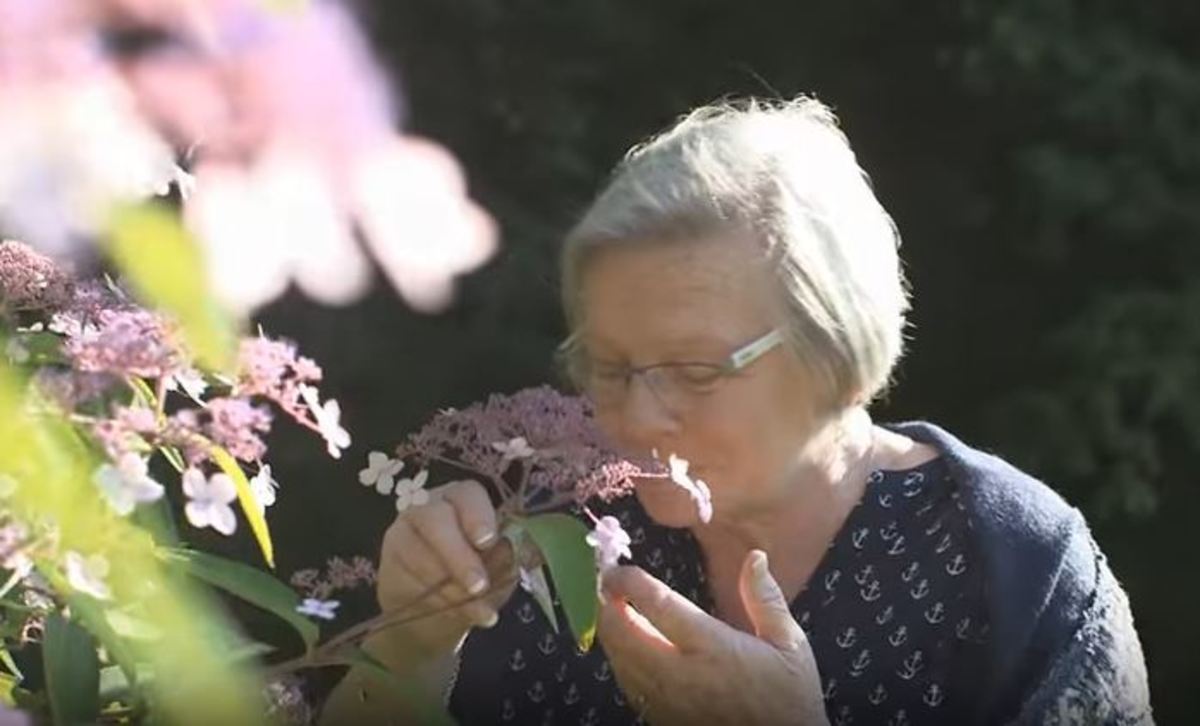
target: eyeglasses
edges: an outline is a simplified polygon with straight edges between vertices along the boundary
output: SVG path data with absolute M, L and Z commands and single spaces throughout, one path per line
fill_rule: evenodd
M 732 352 L 724 362 L 672 361 L 637 367 L 610 364 L 592 360 L 579 353 L 568 358 L 568 371 L 571 377 L 598 409 L 618 406 L 627 394 L 634 377 L 640 377 L 666 408 L 677 413 L 691 407 L 699 399 L 715 390 L 721 380 L 747 367 L 783 342 L 783 334 L 778 330 L 773 330 Z

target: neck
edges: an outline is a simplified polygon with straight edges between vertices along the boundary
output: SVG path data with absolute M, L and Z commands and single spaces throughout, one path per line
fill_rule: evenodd
M 705 554 L 710 576 L 715 582 L 731 574 L 734 584 L 742 562 L 751 548 L 767 551 L 773 573 L 789 597 L 794 597 L 819 563 L 828 546 L 863 493 L 872 466 L 875 436 L 872 421 L 863 409 L 854 409 L 824 426 L 797 455 L 797 465 L 787 483 L 779 488 L 779 495 L 752 511 L 742 512 L 730 519 L 719 519 L 692 531 Z

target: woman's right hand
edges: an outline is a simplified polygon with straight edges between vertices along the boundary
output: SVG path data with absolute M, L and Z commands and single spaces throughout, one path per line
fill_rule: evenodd
M 427 504 L 402 511 L 384 535 L 378 574 L 377 598 L 384 613 L 403 608 L 406 615 L 437 611 L 434 615 L 418 618 L 408 626 L 394 629 L 395 637 L 389 639 L 397 649 L 417 648 L 424 659 L 449 653 L 471 627 L 489 627 L 497 622 L 497 610 L 513 594 L 516 577 L 512 547 L 499 537 L 497 515 L 486 490 L 476 481 L 458 481 L 437 488 Z M 412 604 L 424 595 L 419 605 Z

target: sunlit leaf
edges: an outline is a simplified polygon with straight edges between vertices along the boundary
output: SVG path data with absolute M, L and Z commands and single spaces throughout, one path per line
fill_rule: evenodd
M 598 613 L 597 580 L 593 550 L 586 542 L 587 528 L 582 522 L 566 514 L 550 513 L 516 521 L 528 534 L 538 546 L 549 569 L 556 593 L 580 648 L 587 651 L 594 640 Z
M 10 673 L 19 682 L 24 679 L 24 675 L 13 659 L 9 650 L 5 647 L 0 647 L 0 661 Z
M 273 545 L 263 509 L 259 506 L 258 502 L 243 471 L 233 456 L 222 447 L 214 445 L 210 451 L 214 460 L 233 482 L 237 492 L 239 503 L 268 565 L 274 569 L 274 560 Z
M 296 609 L 300 604 L 300 595 L 267 573 L 245 564 L 195 550 L 171 549 L 163 552 L 170 562 L 180 565 L 191 575 L 276 615 L 290 624 L 297 632 L 307 648 L 313 647 L 319 636 L 319 629 L 309 619 L 299 614 Z
M 83 627 L 53 612 L 47 617 L 42 647 L 46 689 L 54 722 L 58 724 L 72 724 L 93 723 L 99 711 L 99 663 L 94 639 Z
M 160 205 L 143 204 L 119 207 L 112 216 L 108 250 L 112 258 L 128 278 L 139 297 L 154 307 L 168 313 L 181 324 L 189 349 L 204 366 L 216 370 L 228 370 L 232 364 L 235 341 L 235 323 L 216 304 L 205 273 L 206 267 L 199 247 L 183 226 L 178 216 Z

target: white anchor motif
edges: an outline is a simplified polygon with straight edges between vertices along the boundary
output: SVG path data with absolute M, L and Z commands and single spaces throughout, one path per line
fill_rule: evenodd
M 844 649 L 847 649 L 853 646 L 857 638 L 857 633 L 855 627 L 847 627 L 835 640 L 838 646 Z
M 636 527 L 630 534 L 631 544 L 636 545 L 642 544 L 645 540 L 645 531 L 644 527 Z
M 935 502 L 933 501 L 929 501 L 921 507 L 915 512 L 916 516 L 921 517 L 927 514 L 931 511 L 934 506 Z
M 952 576 L 957 576 L 967 569 L 964 556 L 960 553 L 955 555 L 951 562 L 946 565 L 946 572 Z
M 869 533 L 869 529 L 867 527 L 863 527 L 856 530 L 852 533 L 852 543 L 855 549 L 860 550 L 863 548 L 866 539 Z
M 890 508 L 891 506 L 893 497 L 890 493 L 881 494 L 878 498 L 878 501 L 881 507 L 886 508 Z
M 839 710 L 833 722 L 833 726 L 847 726 L 853 721 L 851 714 L 849 705 L 843 705 Z
M 922 700 L 931 707 L 937 707 L 943 702 L 945 695 L 941 688 L 935 683 L 931 683 L 924 695 Z
M 876 616 L 875 621 L 878 625 L 883 625 L 887 623 L 892 619 L 894 612 L 893 606 L 889 605 L 878 615 Z
M 675 574 L 673 568 L 668 567 L 664 571 L 662 577 L 662 581 L 669 586 L 673 586 L 675 583 Z
M 924 474 L 917 472 L 913 472 L 908 474 L 902 484 L 904 497 L 909 498 L 916 495 L 921 491 L 924 480 Z
M 959 639 L 964 640 L 967 638 L 967 634 L 970 624 L 970 617 L 965 617 L 957 623 L 955 630 L 956 635 Z
M 874 570 L 872 565 L 869 564 L 864 566 L 860 572 L 854 578 L 856 583 L 860 585 L 864 585 L 871 580 Z
M 568 671 L 567 663 L 563 662 L 556 671 L 555 675 L 556 681 L 560 683 L 564 682 L 567 675 L 567 669 Z
M 837 678 L 830 678 L 826 684 L 823 693 L 823 697 L 826 701 L 832 699 L 836 693 L 837 685 Z
M 943 519 L 939 518 L 940 519 L 935 520 L 932 525 L 925 529 L 925 533 L 927 536 L 931 536 L 938 532 L 942 528 L 943 524 Z
M 919 570 L 919 562 L 914 561 L 902 572 L 901 577 L 902 580 L 907 583 L 913 579 Z
M 892 542 L 887 552 L 890 555 L 897 555 L 902 554 L 906 551 L 905 538 L 903 535 L 898 535 Z
M 662 565 L 664 561 L 664 556 L 661 548 L 655 548 L 647 559 L 647 563 L 652 567 L 658 567 Z
M 606 682 L 611 679 L 612 675 L 611 667 L 607 661 L 603 661 L 600 665 L 594 672 L 595 679 L 600 682 Z
M 877 484 L 883 481 L 884 477 L 884 474 L 882 470 L 873 470 L 867 479 L 869 483 Z
M 516 712 L 515 706 L 511 699 L 506 698 L 503 703 L 501 716 L 504 721 L 509 721 L 515 718 Z
M 881 595 L 881 589 L 878 581 L 872 581 L 869 585 L 861 589 L 860 590 L 860 595 L 865 602 L 872 602 L 878 599 Z
M 897 521 L 893 520 L 884 528 L 880 529 L 880 537 L 885 541 L 890 541 L 898 536 L 899 536 L 898 525 Z
M 824 586 L 827 591 L 832 591 L 835 587 L 841 576 L 841 571 L 836 569 L 826 575 L 824 579 Z
M 930 590 L 929 584 L 927 579 L 923 578 L 914 588 L 910 589 L 910 595 L 915 600 L 921 600 L 929 594 Z
M 899 709 L 893 718 L 888 721 L 888 726 L 908 726 L 909 723 L 905 709 Z
M 532 606 L 529 602 L 525 602 L 517 611 L 518 618 L 522 623 L 527 624 L 531 623 L 535 619 L 535 614 Z
M 579 726 L 599 726 L 600 720 L 599 716 L 595 707 L 590 707 L 579 722 Z
M 581 695 L 576 685 L 572 682 L 564 695 L 564 703 L 567 705 L 572 705 L 580 700 Z
M 949 532 L 945 533 L 935 549 L 938 554 L 941 554 L 951 546 L 951 536 Z
M 545 699 L 546 693 L 543 683 L 539 680 L 534 683 L 527 691 L 527 694 L 530 700 L 534 703 L 539 703 Z
M 856 677 L 863 673 L 871 661 L 869 649 L 864 648 L 859 654 L 851 663 L 851 668 L 850 672 L 851 676 Z
M 930 624 L 938 624 L 944 620 L 945 615 L 943 603 L 939 601 L 925 611 L 924 616 L 925 620 Z
M 522 650 L 518 648 L 513 652 L 509 662 L 511 670 L 515 672 L 523 670 L 526 666 L 525 659 Z
M 803 611 L 798 622 L 803 629 L 807 629 L 810 625 L 811 615 L 809 611 Z
M 557 650 L 557 645 L 556 640 L 553 634 L 547 631 L 542 637 L 537 646 L 540 652 L 544 655 L 550 655 Z
M 881 682 L 869 693 L 868 698 L 869 702 L 874 705 L 878 705 L 887 699 L 887 693 Z
M 905 680 L 912 680 L 923 667 L 923 652 L 920 650 L 914 650 L 902 663 L 902 667 L 897 671 L 897 675 Z
M 898 647 L 907 641 L 908 630 L 906 626 L 900 625 L 888 638 L 889 643 L 894 647 Z

